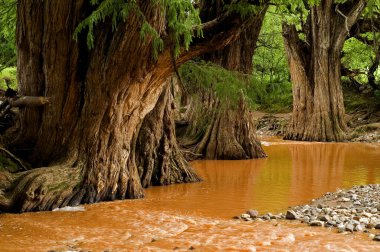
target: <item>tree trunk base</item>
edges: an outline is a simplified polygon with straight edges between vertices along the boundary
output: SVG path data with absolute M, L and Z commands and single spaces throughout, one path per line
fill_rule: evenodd
M 136 144 L 138 169 L 141 181 L 143 187 L 147 187 L 151 185 L 167 185 L 175 183 L 194 182 L 200 181 L 200 179 L 188 164 L 178 146 L 175 131 L 175 125 L 173 113 L 174 101 L 170 91 L 169 80 L 155 107 L 145 118 L 140 131 L 139 137 Z

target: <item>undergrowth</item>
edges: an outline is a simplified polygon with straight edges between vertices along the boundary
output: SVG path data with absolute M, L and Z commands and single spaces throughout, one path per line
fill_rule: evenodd
M 10 82 L 10 87 L 15 90 L 17 89 L 17 83 L 16 72 L 16 68 L 12 67 L 8 67 L 10 68 L 5 68 L 4 70 L 0 71 L 0 89 L 6 90 L 7 88 L 7 86 L 5 81 L 7 78 Z

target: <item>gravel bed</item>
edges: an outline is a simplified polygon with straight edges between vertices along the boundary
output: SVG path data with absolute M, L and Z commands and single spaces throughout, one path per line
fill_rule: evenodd
M 259 215 L 258 211 L 254 210 L 249 210 L 245 213 L 234 218 L 246 221 L 264 221 L 279 220 L 283 219 L 299 221 L 310 226 L 314 226 L 332 228 L 336 229 L 340 233 L 344 233 L 363 232 L 368 233 L 369 237 L 375 241 L 380 241 L 380 184 L 373 184 L 375 185 L 358 186 L 345 190 L 339 190 L 333 193 L 329 192 L 317 199 L 313 199 L 311 203 L 309 204 L 292 207 L 285 213 L 275 214 L 267 213 L 263 215 Z

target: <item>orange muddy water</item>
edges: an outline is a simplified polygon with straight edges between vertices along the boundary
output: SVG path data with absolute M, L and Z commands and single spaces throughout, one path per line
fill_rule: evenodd
M 337 234 L 334 230 L 310 227 L 298 223 L 278 222 L 262 223 L 258 222 L 250 223 L 232 220 L 231 217 L 242 213 L 248 209 L 257 209 L 260 213 L 269 212 L 276 213 L 284 211 L 289 206 L 308 203 L 311 199 L 338 188 L 345 188 L 355 185 L 380 183 L 380 145 L 350 143 L 334 144 L 287 142 L 270 139 L 263 142 L 269 158 L 258 160 L 232 161 L 197 161 L 192 164 L 204 180 L 200 183 L 148 188 L 146 199 L 102 203 L 80 207 L 77 211 L 65 212 L 61 211 L 18 214 L 0 214 L 0 251 L 170 251 L 174 249 L 181 251 L 192 249 L 201 251 L 380 251 L 380 242 L 373 242 L 364 234 L 347 235 Z

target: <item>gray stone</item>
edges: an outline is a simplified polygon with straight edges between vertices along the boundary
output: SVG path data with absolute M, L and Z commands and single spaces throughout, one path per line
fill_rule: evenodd
M 240 217 L 244 219 L 246 218 L 250 218 L 250 215 L 248 214 L 241 214 Z
M 360 217 L 359 222 L 366 225 L 369 224 L 369 219 L 367 218 L 361 218 Z
M 361 215 L 369 218 L 373 217 L 372 216 L 372 214 L 370 213 L 365 212 Z
M 318 221 L 317 220 L 310 222 L 310 224 L 308 225 L 313 226 L 324 226 L 324 223 L 322 221 Z
M 380 204 L 376 204 L 375 208 L 379 211 L 380 211 Z
M 325 223 L 325 227 L 327 227 L 336 226 L 336 222 L 332 221 L 329 221 Z
M 269 220 L 272 218 L 267 214 L 265 214 L 265 215 L 261 217 L 265 220 Z
M 345 227 L 345 231 L 353 232 L 354 230 L 354 225 L 352 223 L 348 223 Z
M 321 221 L 327 222 L 328 221 L 331 219 L 330 216 L 326 215 L 321 215 L 323 216 L 319 216 L 318 219 Z
M 373 240 L 376 241 L 380 241 L 380 234 L 378 234 L 374 236 Z
M 345 225 L 342 223 L 337 226 L 338 230 L 339 233 L 343 233 L 345 230 Z
M 240 218 L 241 216 L 241 220 L 242 219 L 245 221 L 251 221 L 252 220 L 248 214 L 241 214 Z
M 253 209 L 249 210 L 245 213 L 247 214 L 253 219 L 257 218 L 259 216 L 259 212 L 256 210 L 251 210 Z
M 294 220 L 298 219 L 298 216 L 295 211 L 291 210 L 288 210 L 286 214 L 286 219 L 290 220 Z
M 364 227 L 363 226 L 359 224 L 360 225 L 356 225 L 354 229 L 354 230 L 358 232 L 362 232 L 364 229 Z
M 341 201 L 345 202 L 349 202 L 351 200 L 349 198 L 343 197 L 342 196 Z

